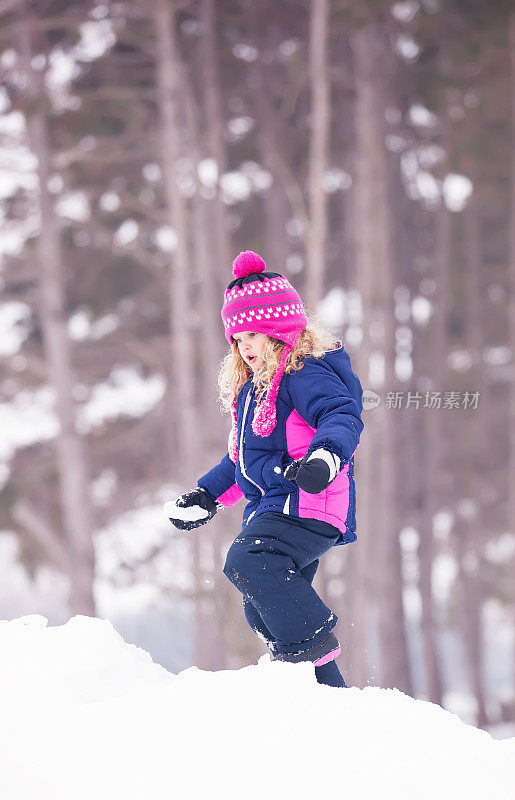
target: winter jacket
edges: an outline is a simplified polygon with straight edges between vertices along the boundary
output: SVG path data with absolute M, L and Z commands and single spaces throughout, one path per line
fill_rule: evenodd
M 243 527 L 253 518 L 269 511 L 279 511 L 286 515 L 328 522 L 340 531 L 339 545 L 356 540 L 356 506 L 354 476 L 354 456 L 363 427 L 361 419 L 362 405 L 362 387 L 351 367 L 349 356 L 342 346 L 327 352 L 322 358 L 306 357 L 302 369 L 283 375 L 276 403 L 277 423 L 269 437 L 256 436 L 252 430 L 252 419 L 256 405 L 254 385 L 250 379 L 240 390 L 237 405 L 239 458 L 235 465 L 226 454 L 220 463 L 199 479 L 198 484 L 223 506 L 231 506 L 244 495 L 248 501 L 243 517 Z M 296 483 L 285 478 L 283 472 L 289 463 L 321 447 L 331 451 L 340 457 L 342 465 L 340 472 L 327 489 L 315 495 L 304 492 Z

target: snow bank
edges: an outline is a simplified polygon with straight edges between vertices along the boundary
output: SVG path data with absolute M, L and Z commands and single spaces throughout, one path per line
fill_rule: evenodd
M 146 652 L 124 642 L 107 621 L 76 616 L 64 626 L 47 628 L 44 617 L 34 616 L 0 624 L 0 799 L 5 800 L 166 800 L 177 796 L 185 800 L 221 795 L 227 800 L 250 800 L 267 797 L 320 798 L 443 800 L 464 796 L 469 800 L 512 800 L 515 795 L 515 739 L 494 741 L 489 734 L 462 723 L 458 717 L 430 703 L 411 699 L 398 691 L 373 688 L 340 690 L 317 685 L 311 665 L 272 663 L 265 655 L 258 664 L 237 671 L 203 672 L 193 667 L 175 676 L 154 663 Z

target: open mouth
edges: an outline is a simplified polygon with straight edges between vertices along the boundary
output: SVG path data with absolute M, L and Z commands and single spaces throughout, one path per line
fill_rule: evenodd
M 249 363 L 253 363 L 256 359 L 256 356 L 247 356 L 247 361 L 248 359 Z

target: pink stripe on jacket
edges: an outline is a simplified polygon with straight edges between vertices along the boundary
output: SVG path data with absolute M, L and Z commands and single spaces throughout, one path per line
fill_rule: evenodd
M 345 464 L 337 476 L 327 489 L 315 495 L 306 492 L 299 488 L 299 517 L 306 517 L 328 522 L 345 533 L 346 528 L 345 524 L 349 506 L 350 489 L 348 473 L 349 465 Z M 294 409 L 286 419 L 286 437 L 288 453 L 294 459 L 302 458 L 307 452 L 315 431 Z

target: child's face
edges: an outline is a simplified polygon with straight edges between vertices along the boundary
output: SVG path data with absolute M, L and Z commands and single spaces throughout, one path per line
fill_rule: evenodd
M 268 339 L 266 334 L 251 332 L 240 332 L 233 336 L 234 341 L 237 343 L 240 355 L 251 368 L 255 372 L 259 371 L 264 364 L 261 354 Z

